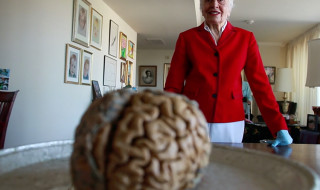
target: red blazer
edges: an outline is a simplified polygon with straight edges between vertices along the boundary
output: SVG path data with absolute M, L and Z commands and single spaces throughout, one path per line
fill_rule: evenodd
M 197 101 L 208 122 L 211 123 L 220 123 L 240 121 L 245 119 L 242 98 L 242 86 L 241 71 L 244 70 L 251 89 L 264 119 L 264 120 L 274 136 L 278 130 L 284 129 L 287 130 L 287 125 L 280 111 L 267 77 L 259 51 L 258 46 L 253 33 L 233 26 L 229 22 L 216 46 L 211 34 L 204 29 L 204 24 L 186 31 L 180 34 L 176 44 L 175 52 L 172 58 L 171 65 L 166 81 L 165 90 L 185 95 L 189 98 Z

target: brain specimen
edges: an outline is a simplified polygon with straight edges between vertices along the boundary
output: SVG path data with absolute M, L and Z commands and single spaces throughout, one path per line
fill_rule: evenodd
M 206 120 L 195 102 L 189 100 L 183 96 L 170 93 L 150 91 L 145 91 L 137 93 L 127 90 L 119 90 L 107 94 L 102 98 L 97 100 L 91 104 L 83 116 L 76 130 L 74 148 L 71 158 L 71 171 L 74 187 L 78 190 L 86 189 L 135 190 L 165 190 L 186 189 L 194 187 L 201 178 L 204 169 L 208 163 L 211 146 L 206 129 Z

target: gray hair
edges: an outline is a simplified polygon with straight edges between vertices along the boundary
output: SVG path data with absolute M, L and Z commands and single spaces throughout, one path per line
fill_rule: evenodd
M 234 4 L 234 0 L 227 0 L 229 1 L 229 5 L 231 11 L 232 9 Z M 200 10 L 204 9 L 203 8 L 203 4 L 205 0 L 200 0 Z

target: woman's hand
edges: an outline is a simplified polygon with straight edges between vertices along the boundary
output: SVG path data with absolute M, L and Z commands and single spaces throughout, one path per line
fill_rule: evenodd
M 281 130 L 277 132 L 277 136 L 275 140 L 269 140 L 267 143 L 273 147 L 280 146 L 285 146 L 290 144 L 294 141 L 293 140 L 288 132 L 288 130 Z

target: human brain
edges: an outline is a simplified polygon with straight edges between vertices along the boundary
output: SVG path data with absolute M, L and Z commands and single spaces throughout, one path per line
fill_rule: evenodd
M 86 189 L 101 190 L 109 189 L 114 190 L 165 190 L 186 189 L 194 187 L 201 178 L 204 169 L 208 163 L 211 147 L 206 128 L 206 121 L 202 113 L 198 108 L 197 104 L 183 96 L 164 92 L 146 91 L 135 93 L 128 90 L 119 90 L 107 94 L 102 98 L 97 100 L 91 104 L 83 116 L 76 130 L 73 151 L 71 157 L 71 174 L 74 188 L 78 190 Z

